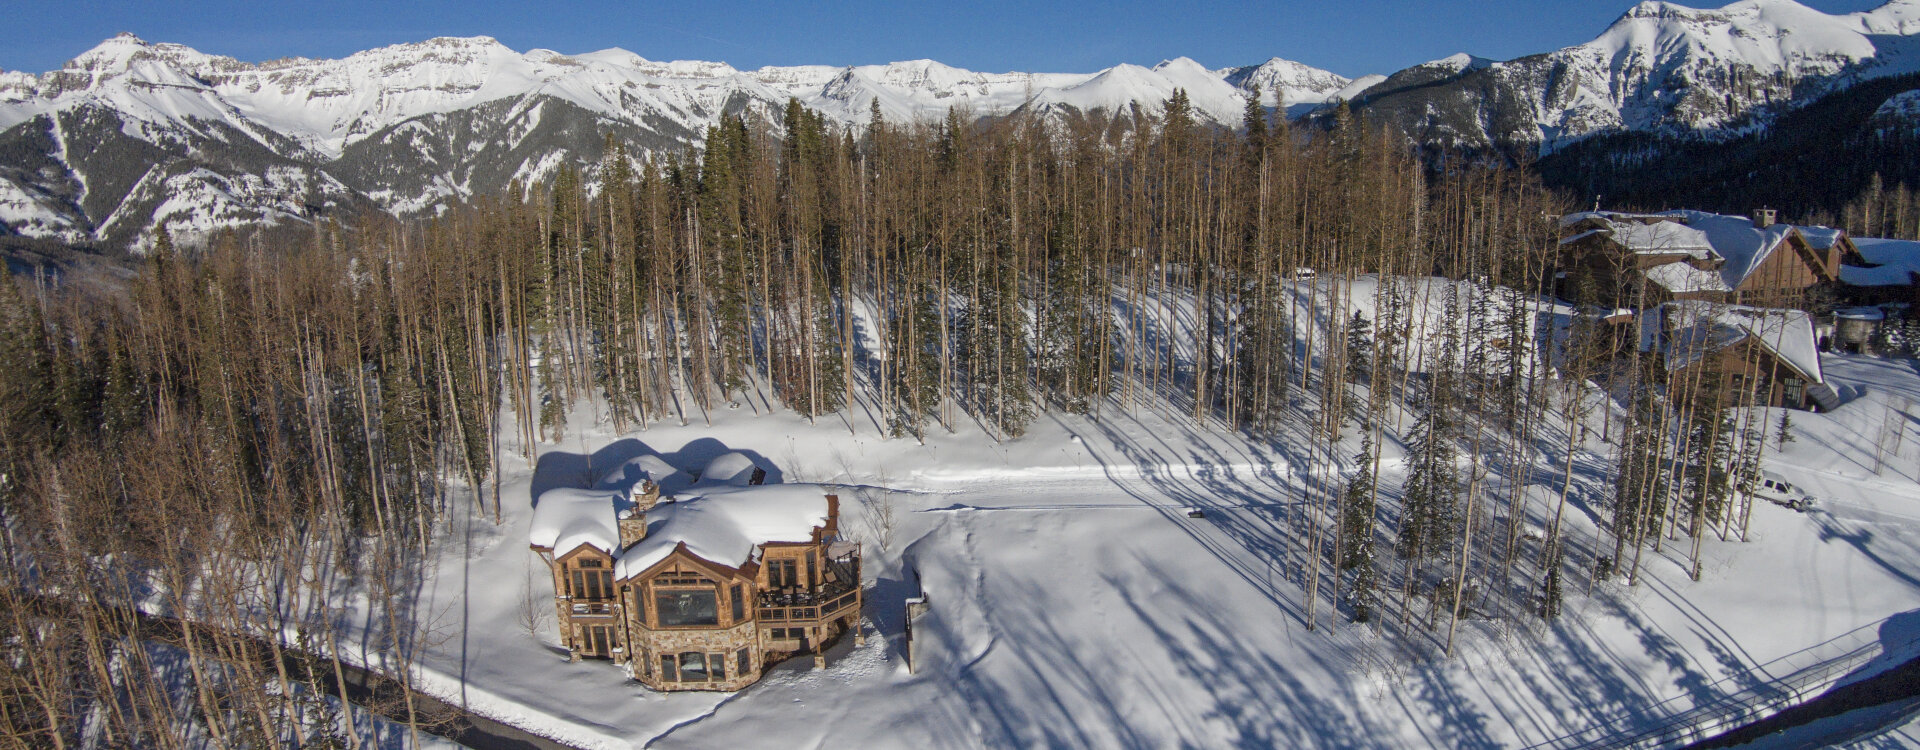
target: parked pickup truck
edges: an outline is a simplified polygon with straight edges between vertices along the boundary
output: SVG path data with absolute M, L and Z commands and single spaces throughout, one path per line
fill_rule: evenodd
M 1815 498 L 1770 472 L 1762 472 L 1761 480 L 1754 490 L 1755 496 L 1773 503 L 1803 512 L 1817 504 Z

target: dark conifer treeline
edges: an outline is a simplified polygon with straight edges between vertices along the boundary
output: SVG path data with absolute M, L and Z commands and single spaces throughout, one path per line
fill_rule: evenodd
M 1784 220 L 1844 227 L 1862 236 L 1903 236 L 1881 224 L 1855 223 L 1859 215 L 1845 209 L 1867 192 L 1877 196 L 1920 190 L 1920 131 L 1911 119 L 1887 118 L 1876 114 L 1888 98 L 1920 88 L 1920 74 L 1869 80 L 1832 93 L 1781 115 L 1767 126 L 1725 141 L 1649 133 L 1625 133 L 1589 138 L 1542 157 L 1535 166 L 1547 184 L 1570 191 L 1584 204 L 1598 199 L 1605 207 L 1643 210 L 1696 209 L 1741 215 L 1761 206 L 1780 209 Z

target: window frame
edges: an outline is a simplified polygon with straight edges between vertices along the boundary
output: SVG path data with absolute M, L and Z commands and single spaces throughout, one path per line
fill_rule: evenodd
M 655 587 L 652 592 L 655 599 L 653 603 L 655 620 L 660 628 L 683 629 L 708 629 L 720 627 L 720 593 L 716 586 L 708 586 L 700 588 L 680 587 L 665 588 Z M 711 622 L 669 623 L 665 620 L 666 608 L 661 606 L 660 597 L 704 594 L 712 599 Z
M 707 664 L 707 654 L 702 651 L 685 651 L 677 654 L 677 665 L 680 677 L 679 682 L 709 682 L 714 681 L 711 676 L 711 671 Z M 696 671 L 700 673 L 700 679 L 688 679 L 689 671 Z

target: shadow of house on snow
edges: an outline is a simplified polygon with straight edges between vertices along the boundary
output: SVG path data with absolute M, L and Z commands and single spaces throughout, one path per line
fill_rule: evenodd
M 714 438 L 702 437 L 689 442 L 676 451 L 660 452 L 638 439 L 622 438 L 587 454 L 556 450 L 541 454 L 537 461 L 530 487 L 529 506 L 537 505 L 541 496 L 552 489 L 594 487 L 615 470 L 638 458 L 653 455 L 687 476 L 682 487 L 666 486 L 668 491 L 684 488 L 715 458 L 731 453 L 739 453 L 765 472 L 764 484 L 775 484 L 784 482 L 784 473 L 763 455 L 751 449 L 735 449 Z

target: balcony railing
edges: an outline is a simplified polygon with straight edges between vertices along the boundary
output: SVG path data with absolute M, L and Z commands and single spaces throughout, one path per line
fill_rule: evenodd
M 612 601 L 595 601 L 587 602 L 575 601 L 572 605 L 572 615 L 612 615 Z
M 761 622 L 771 623 L 807 622 L 836 618 L 859 603 L 858 587 L 850 582 L 837 582 L 812 591 L 765 592 L 760 595 L 756 615 Z

